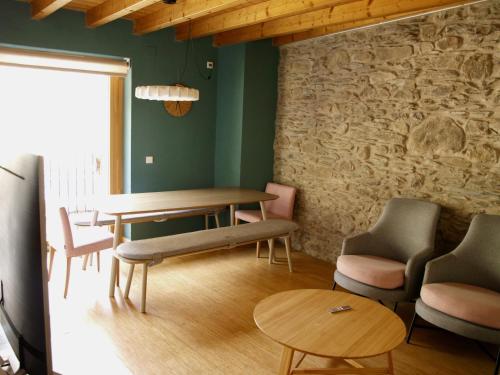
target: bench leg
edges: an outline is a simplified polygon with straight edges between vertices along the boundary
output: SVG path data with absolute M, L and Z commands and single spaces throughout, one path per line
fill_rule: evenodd
M 269 251 L 269 264 L 271 264 L 273 263 L 274 253 L 274 239 L 270 239 L 269 241 L 268 239 Z
M 260 241 L 257 241 L 256 246 L 256 257 L 259 258 L 260 258 Z
M 146 299 L 147 281 L 148 265 L 149 264 L 145 263 L 143 265 L 143 273 L 142 286 L 141 305 L 141 313 L 145 313 L 146 307 Z
M 129 267 L 129 271 L 127 280 L 126 287 L 124 293 L 124 297 L 126 300 L 129 296 L 130 289 L 132 281 L 134 271 L 135 267 L 135 264 L 131 263 Z
M 87 266 L 89 258 L 89 254 L 85 254 L 87 255 L 84 255 L 82 267 L 83 272 L 84 271 L 86 271 Z
M 209 218 L 207 214 L 204 215 L 205 221 L 205 230 L 209 229 Z
M 214 216 L 215 218 L 217 228 L 220 228 L 219 214 L 216 212 Z
M 285 243 L 286 253 L 288 261 L 289 272 L 293 272 L 292 262 L 291 255 L 291 241 L 290 236 L 286 237 L 285 238 Z

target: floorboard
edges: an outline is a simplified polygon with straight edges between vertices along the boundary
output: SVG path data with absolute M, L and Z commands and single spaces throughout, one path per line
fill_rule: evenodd
M 285 265 L 269 265 L 266 258 L 256 259 L 254 248 L 247 247 L 168 260 L 150 270 L 148 287 L 147 314 L 139 313 L 141 270 L 136 271 L 130 294 L 130 300 L 125 301 L 119 288 L 114 300 L 107 296 L 107 283 L 110 265 L 110 254 L 104 255 L 101 272 L 97 273 L 95 265 L 85 271 L 81 271 L 81 260 L 76 259 L 73 268 L 68 298 L 63 300 L 64 262 L 62 254 L 56 254 L 53 278 L 50 283 L 50 294 L 54 367 L 56 371 L 65 375 L 94 374 L 128 375 L 205 374 L 277 374 L 281 350 L 280 345 L 260 333 L 253 322 L 253 308 L 260 300 L 273 293 L 295 288 L 330 288 L 333 269 L 331 265 L 298 252 L 293 253 L 295 272 L 291 275 Z M 398 375 L 452 375 L 492 374 L 494 364 L 472 341 L 441 330 L 416 329 L 412 345 L 403 344 L 394 352 L 395 370 Z M 413 304 L 402 304 L 397 311 L 408 326 L 413 312 Z M 328 365 L 328 360 L 308 356 L 303 363 L 305 367 Z M 383 364 L 384 357 L 359 361 L 368 365 Z M 126 264 L 122 268 L 122 288 L 124 287 L 127 268 Z M 278 249 L 278 256 L 284 256 L 284 249 Z

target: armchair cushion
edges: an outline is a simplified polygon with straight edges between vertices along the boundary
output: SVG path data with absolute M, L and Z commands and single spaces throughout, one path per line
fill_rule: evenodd
M 406 265 L 402 263 L 389 259 L 376 256 L 364 255 L 340 255 L 337 260 L 337 270 L 346 276 L 362 283 L 385 289 L 395 289 L 404 286 L 405 271 Z
M 484 288 L 468 284 L 449 282 L 424 284 L 421 290 L 421 298 L 424 303 L 434 309 L 451 316 L 457 318 L 480 325 L 491 328 L 500 329 L 500 293 Z

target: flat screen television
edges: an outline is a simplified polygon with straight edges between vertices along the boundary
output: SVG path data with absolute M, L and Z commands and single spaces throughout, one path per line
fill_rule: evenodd
M 53 374 L 51 356 L 47 269 L 46 265 L 45 214 L 43 185 L 43 157 L 27 154 L 23 154 L 12 158 L 0 160 L 0 326 L 16 356 L 22 370 L 31 375 Z

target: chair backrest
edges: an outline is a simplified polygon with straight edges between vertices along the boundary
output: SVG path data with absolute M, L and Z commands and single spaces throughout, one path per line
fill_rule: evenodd
M 375 225 L 368 231 L 374 235 L 374 245 L 378 247 L 379 255 L 402 262 L 405 262 L 417 252 L 421 251 L 427 248 L 434 248 L 435 234 L 440 212 L 440 206 L 434 203 L 417 199 L 405 198 L 392 198 L 386 205 L 381 216 Z
M 67 211 L 65 207 L 60 207 L 59 210 L 60 217 L 63 231 L 64 241 L 66 253 L 71 253 L 74 249 L 74 245 L 72 231 L 70 222 Z
M 453 281 L 476 285 L 482 287 L 491 289 L 500 292 L 500 215 L 479 214 L 474 217 L 462 242 L 451 252 L 457 259 L 457 269 L 450 270 L 450 281 Z
M 270 182 L 266 184 L 266 193 L 274 194 L 280 197 L 275 200 L 267 201 L 264 203 L 266 211 L 290 220 L 292 219 L 293 215 L 294 206 L 296 193 L 297 189 L 296 188 L 274 183 Z

